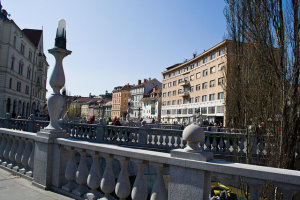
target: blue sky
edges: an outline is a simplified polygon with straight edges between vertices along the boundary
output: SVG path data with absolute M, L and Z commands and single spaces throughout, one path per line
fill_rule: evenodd
M 44 49 L 49 64 L 48 81 L 52 72 L 55 60 L 53 56 L 48 53 L 48 49 L 53 48 L 57 25 L 60 19 L 65 19 L 67 24 L 67 48 L 73 53 L 64 60 L 64 66 L 67 90 L 73 95 L 87 96 L 90 92 L 95 95 L 102 94 L 107 90 L 111 92 L 115 86 L 127 84 L 136 84 L 138 79 L 155 78 L 162 81 L 161 73 L 167 67 L 191 58 L 194 51 L 200 53 L 222 41 L 226 32 L 226 22 L 223 12 L 225 4 L 223 0 L 87 0 L 83 1 L 73 0 L 53 0 L 49 1 L 35 0 L 2 0 L 3 8 L 7 10 L 11 17 L 21 29 L 26 28 L 41 29 L 43 26 L 44 34 Z M 47 84 L 48 93 L 53 91 Z

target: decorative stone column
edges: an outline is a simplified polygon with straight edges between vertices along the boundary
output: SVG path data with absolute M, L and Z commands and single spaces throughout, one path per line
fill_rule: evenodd
M 204 171 L 181 167 L 170 165 L 170 173 L 168 198 L 173 200 L 186 199 L 209 199 L 210 186 L 211 180 L 211 173 L 208 171 Z M 183 159 L 191 160 L 195 160 L 205 162 L 213 159 L 213 152 L 203 152 L 200 146 L 200 142 L 204 143 L 205 137 L 204 129 L 196 124 L 191 124 L 184 129 L 182 136 L 183 140 L 187 140 L 187 145 L 185 149 L 178 149 L 170 151 L 171 157 L 175 157 Z
M 66 49 L 66 23 L 63 19 L 59 21 L 55 41 L 55 47 L 47 51 L 55 57 L 56 63 L 50 78 L 50 85 L 53 89 L 53 93 L 48 99 L 48 110 L 50 118 L 50 122 L 48 126 L 37 133 L 38 140 L 35 142 L 34 163 L 33 169 L 35 170 L 33 174 L 34 178 L 33 184 L 34 184 L 43 188 L 48 188 L 55 179 L 56 174 L 63 174 L 62 172 L 56 169 L 52 169 L 52 166 L 56 164 L 58 155 L 54 155 L 55 149 L 59 149 L 58 145 L 53 143 L 53 139 L 60 137 L 68 137 L 67 133 L 61 128 L 59 122 L 58 122 L 64 106 L 66 102 L 60 92 L 60 91 L 65 84 L 65 77 L 63 67 L 63 59 L 67 56 L 72 52 Z

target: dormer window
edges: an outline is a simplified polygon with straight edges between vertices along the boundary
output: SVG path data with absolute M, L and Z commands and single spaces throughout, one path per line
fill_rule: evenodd
M 23 43 L 21 43 L 21 46 L 20 51 L 22 55 L 24 55 L 25 47 Z

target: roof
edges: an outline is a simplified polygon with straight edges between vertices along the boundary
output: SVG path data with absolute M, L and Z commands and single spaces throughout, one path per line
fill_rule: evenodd
M 30 40 L 37 48 L 40 41 L 42 34 L 43 31 L 42 30 L 30 29 L 24 29 L 22 30 L 23 32 Z
M 171 66 L 166 68 L 168 70 L 169 70 L 183 63 L 178 63 L 176 64 L 175 64 Z

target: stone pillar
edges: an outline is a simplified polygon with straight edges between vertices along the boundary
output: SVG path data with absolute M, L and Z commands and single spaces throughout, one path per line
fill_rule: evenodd
M 100 119 L 96 129 L 96 142 L 100 143 L 104 141 L 104 137 L 105 125 L 106 127 L 105 121 L 104 119 Z
M 55 186 L 61 186 L 61 179 L 55 177 L 61 175 L 63 176 L 63 172 L 59 169 L 54 169 L 54 166 L 58 166 L 62 162 L 63 158 L 57 157 L 57 154 L 62 155 L 60 147 L 53 143 L 54 139 L 60 137 L 68 137 L 67 133 L 61 128 L 59 122 L 59 118 L 65 104 L 64 97 L 59 93 L 65 83 L 65 77 L 62 63 L 64 58 L 72 53 L 66 49 L 66 39 L 65 24 L 65 20 L 60 20 L 55 41 L 55 47 L 49 51 L 55 58 L 56 62 L 52 74 L 50 78 L 50 85 L 53 89 L 53 93 L 48 99 L 48 110 L 50 117 L 50 122 L 48 126 L 37 133 L 37 139 L 35 143 L 34 164 L 34 179 L 33 184 L 40 187 L 45 189 L 49 187 L 53 182 Z
M 207 171 L 203 171 L 190 168 L 180 167 L 170 165 L 170 173 L 168 199 L 176 200 L 185 199 L 199 199 L 208 200 L 209 198 L 211 178 L 211 172 Z M 213 153 L 209 152 L 202 152 L 200 146 L 200 142 L 204 142 L 205 135 L 204 134 L 204 130 L 199 126 L 195 124 L 190 124 L 192 125 L 187 126 L 183 132 L 182 138 L 187 141 L 187 147 L 184 149 L 177 149 L 170 152 L 172 157 L 177 157 L 177 158 L 194 160 L 203 161 L 207 161 L 213 159 Z
M 138 144 L 143 146 L 144 145 L 148 144 L 147 143 L 147 128 L 145 127 L 146 121 L 142 121 L 141 125 L 143 125 L 139 128 L 138 135 Z

